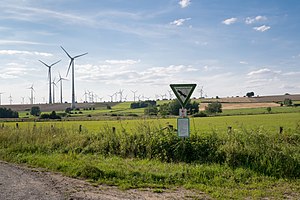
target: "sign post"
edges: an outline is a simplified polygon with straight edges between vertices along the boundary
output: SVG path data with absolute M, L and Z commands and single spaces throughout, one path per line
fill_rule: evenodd
M 187 110 L 185 107 L 193 92 L 196 86 L 196 84 L 170 84 L 170 86 L 172 90 L 177 98 L 182 107 L 183 108 L 179 109 L 179 118 L 177 118 L 177 124 L 178 136 L 183 138 L 188 137 L 189 137 L 190 133 L 190 126 L 189 119 L 187 116 Z

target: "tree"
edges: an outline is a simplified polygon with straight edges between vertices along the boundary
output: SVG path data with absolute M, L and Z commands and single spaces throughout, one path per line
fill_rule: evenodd
M 144 114 L 147 115 L 157 115 L 158 114 L 158 110 L 156 106 L 153 106 L 149 105 L 148 107 L 144 109 Z
M 291 99 L 287 98 L 283 100 L 285 101 L 282 103 L 286 106 L 291 106 L 293 104 Z
M 18 112 L 14 111 L 13 111 L 9 108 L 10 109 L 4 108 L 0 108 L 0 118 L 18 118 L 19 116 Z
M 218 113 L 222 113 L 222 104 L 220 102 L 216 101 L 217 102 L 213 102 L 207 105 L 209 106 L 205 107 L 205 109 L 208 113 L 213 114 Z
M 165 115 L 169 114 L 174 115 L 179 115 L 179 109 L 182 108 L 178 100 L 173 100 L 173 101 L 167 104 L 160 105 L 160 110 L 158 111 L 162 114 L 160 115 Z M 199 112 L 199 103 L 198 103 L 194 101 L 193 102 L 192 104 L 190 99 L 186 104 L 185 108 L 187 109 L 189 115 L 190 114 L 194 114 L 198 112 Z
M 254 96 L 254 92 L 247 92 L 246 95 L 248 97 L 253 97 Z
M 267 107 L 268 114 L 269 113 L 271 113 L 272 108 L 271 107 Z
M 30 114 L 34 116 L 40 116 L 41 112 L 41 111 L 39 106 L 33 106 L 32 108 L 31 106 Z

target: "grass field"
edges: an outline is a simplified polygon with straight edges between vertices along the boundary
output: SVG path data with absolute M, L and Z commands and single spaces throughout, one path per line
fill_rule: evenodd
M 294 128 L 300 123 L 300 112 L 298 113 L 288 113 L 270 114 L 252 115 L 230 116 L 204 117 L 206 118 L 190 118 L 190 123 L 191 133 L 195 132 L 200 133 L 215 131 L 220 132 L 226 132 L 229 126 L 235 129 L 263 129 L 268 130 L 273 132 L 279 130 L 279 127 L 283 127 L 284 130 Z M 122 120 L 88 121 L 60 121 L 38 122 L 18 122 L 19 127 L 33 127 L 34 125 L 39 126 L 51 126 L 69 128 L 77 130 L 81 124 L 82 128 L 88 131 L 98 131 L 104 127 L 114 127 L 118 130 L 126 129 L 130 131 L 135 130 L 135 127 L 142 123 L 148 123 L 154 125 L 158 127 L 163 128 L 169 125 L 173 125 L 176 129 L 176 118 L 171 118 L 167 119 L 148 119 Z M 15 126 L 16 122 L 1 122 L 5 126 Z
M 129 103 L 121 103 L 109 109 L 81 110 L 83 114 L 70 114 L 79 116 L 66 118 L 61 121 L 0 122 L 0 159 L 18 163 L 25 163 L 30 166 L 41 167 L 54 171 L 61 172 L 68 176 L 87 179 L 95 184 L 102 184 L 115 185 L 123 189 L 151 187 L 157 192 L 161 192 L 166 188 L 181 187 L 203 191 L 214 199 L 300 199 L 300 115 L 299 108 L 289 107 L 272 108 L 269 114 L 264 108 L 248 109 L 226 110 L 219 116 L 199 118 L 190 117 L 191 137 L 184 139 L 178 138 L 175 131 L 170 129 L 169 125 L 176 127 L 176 118 L 148 118 L 143 116 L 143 109 L 129 109 Z M 96 119 L 92 117 L 81 121 L 80 116 L 85 116 L 89 114 L 93 116 L 101 116 L 128 113 L 138 114 L 141 116 L 130 120 L 118 117 Z M 279 132 L 279 127 L 283 127 L 283 132 Z M 112 127 L 116 127 L 116 131 L 112 131 Z M 227 127 L 232 127 L 230 131 Z

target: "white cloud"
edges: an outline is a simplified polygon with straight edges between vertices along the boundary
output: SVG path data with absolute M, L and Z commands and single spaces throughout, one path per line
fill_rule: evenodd
M 227 19 L 221 22 L 224 23 L 222 24 L 229 25 L 235 23 L 237 20 L 237 18 L 230 18 L 228 19 Z
M 252 24 L 257 22 L 266 21 L 267 19 L 267 17 L 263 16 L 257 16 L 253 18 L 249 17 L 247 17 L 245 21 L 246 24 Z
M 254 29 L 254 30 L 262 32 L 269 30 L 271 27 L 269 26 L 263 25 L 261 26 L 252 28 Z
M 255 70 L 257 71 L 252 71 L 247 74 L 249 76 L 259 75 L 264 74 L 268 74 L 272 72 L 271 70 L 267 68 L 262 68 L 264 69 Z
M 32 55 L 43 56 L 48 57 L 53 56 L 53 54 L 41 52 L 33 52 L 27 51 L 11 50 L 0 50 L 0 55 L 14 55 L 19 54 L 28 55 Z
M 189 0 L 180 0 L 179 2 L 179 6 L 180 4 L 181 8 L 184 8 L 190 5 L 191 3 L 191 1 Z
M 44 44 L 40 43 L 29 41 L 13 40 L 0 40 L 0 44 L 3 45 L 14 45 L 18 44 L 16 45 L 22 44 L 37 45 L 42 45 Z
M 246 65 L 249 63 L 245 61 L 241 61 L 238 63 Z
M 300 71 L 298 72 L 290 72 L 284 73 L 281 75 L 288 76 L 297 76 L 295 75 L 299 76 L 300 75 Z
M 172 25 L 180 26 L 183 25 L 184 22 L 192 19 L 190 18 L 184 18 L 186 19 L 181 19 L 175 20 L 172 22 L 169 23 Z
M 125 60 L 105 60 L 106 63 L 111 64 L 126 65 L 131 65 L 136 64 L 140 62 L 140 60 L 136 60 L 129 59 Z

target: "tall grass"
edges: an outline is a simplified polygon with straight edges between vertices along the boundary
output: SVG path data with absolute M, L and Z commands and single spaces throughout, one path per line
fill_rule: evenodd
M 107 126 L 102 127 L 100 131 L 90 132 L 84 129 L 81 133 L 76 129 L 68 129 L 61 127 L 47 127 L 49 126 L 20 128 L 8 127 L 4 127 L 0 128 L 0 149 L 2 158 L 9 159 L 12 155 L 25 154 L 66 154 L 87 155 L 98 154 L 106 157 L 113 156 L 128 158 L 154 159 L 164 162 L 179 162 L 199 164 L 215 164 L 227 166 L 233 169 L 241 167 L 247 169 L 252 170 L 258 173 L 279 178 L 300 178 L 300 125 L 293 129 L 286 130 L 282 133 L 273 133 L 262 128 L 233 130 L 229 133 L 212 131 L 204 133 L 191 132 L 191 137 L 184 139 L 178 138 L 176 132 L 170 129 L 163 129 L 145 121 L 140 123 L 133 129 L 129 131 L 124 128 L 113 131 L 111 127 Z

